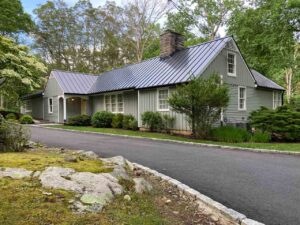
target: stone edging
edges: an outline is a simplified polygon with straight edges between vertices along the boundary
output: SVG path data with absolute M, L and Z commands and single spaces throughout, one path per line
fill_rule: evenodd
M 136 163 L 132 163 L 134 167 L 154 176 L 157 177 L 171 185 L 176 187 L 181 191 L 186 194 L 196 199 L 196 201 L 199 207 L 204 205 L 208 207 L 214 212 L 218 214 L 219 213 L 224 216 L 226 217 L 233 222 L 242 225 L 264 225 L 264 224 L 254 220 L 247 218 L 245 215 L 238 212 L 225 206 L 220 203 L 215 201 L 207 196 L 206 196 L 184 184 L 179 181 L 158 172 L 149 168 Z
M 45 129 L 62 130 L 72 132 L 80 133 L 95 134 L 110 136 L 118 136 L 122 137 L 139 139 L 150 140 L 168 142 L 173 143 L 186 144 L 199 146 L 208 147 L 209 147 L 232 150 L 240 150 L 258 153 L 277 154 L 289 155 L 300 156 L 300 152 L 283 151 L 277 150 L 260 149 L 252 148 L 248 148 L 231 146 L 212 144 L 201 143 L 182 141 L 168 139 L 152 138 L 151 138 L 135 136 L 116 134 L 104 133 L 99 132 L 87 131 L 80 131 L 76 130 L 59 128 L 51 127 L 46 127 L 42 125 L 30 125 L 28 126 L 47 128 Z

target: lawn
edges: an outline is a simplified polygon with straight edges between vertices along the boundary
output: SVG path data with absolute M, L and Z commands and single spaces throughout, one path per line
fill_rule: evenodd
M 166 140 L 184 141 L 186 142 L 201 143 L 221 145 L 237 147 L 254 148 L 270 150 L 288 151 L 295 152 L 300 152 L 300 143 L 249 143 L 251 142 L 243 143 L 227 143 L 211 141 L 203 140 L 198 140 L 180 136 L 173 135 L 162 133 L 146 132 L 126 130 L 109 128 L 105 128 L 83 127 L 72 126 L 58 125 L 50 125 L 46 127 L 58 128 L 63 129 L 80 131 L 97 132 L 106 134 L 125 135 L 137 137 L 150 138 L 154 138 Z

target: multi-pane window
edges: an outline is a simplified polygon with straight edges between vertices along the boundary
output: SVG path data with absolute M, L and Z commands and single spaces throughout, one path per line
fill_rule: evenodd
M 32 112 L 32 106 L 31 101 L 25 101 L 25 113 Z
M 236 55 L 233 53 L 229 52 L 227 58 L 227 63 L 228 75 L 232 76 L 236 76 L 236 57 L 235 59 Z
M 238 102 L 238 109 L 241 110 L 246 110 L 246 88 L 244 87 L 239 87 L 238 96 L 239 97 Z
M 274 91 L 273 94 L 273 109 L 275 109 L 280 106 L 282 105 L 282 93 L 277 91 Z
M 123 113 L 124 111 L 124 101 L 123 94 L 115 94 L 113 95 L 105 95 L 105 110 L 108 111 L 115 113 Z
M 49 113 L 53 113 L 53 98 L 49 98 L 48 101 L 48 111 Z
M 169 110 L 168 98 L 169 96 L 169 90 L 167 89 L 161 89 L 159 90 L 158 91 L 158 110 L 160 111 Z

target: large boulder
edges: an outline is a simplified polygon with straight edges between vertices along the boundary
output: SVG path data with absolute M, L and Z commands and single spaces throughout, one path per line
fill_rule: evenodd
M 134 178 L 133 180 L 135 184 L 135 191 L 138 193 L 144 193 L 149 192 L 153 189 L 152 185 L 143 178 Z

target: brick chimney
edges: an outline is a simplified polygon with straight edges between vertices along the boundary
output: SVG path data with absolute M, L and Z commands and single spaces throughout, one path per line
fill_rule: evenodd
M 160 57 L 162 58 L 166 58 L 172 56 L 172 54 L 176 52 L 184 49 L 184 43 L 185 39 L 184 36 L 178 33 L 174 32 L 170 30 L 166 30 L 160 37 Z

